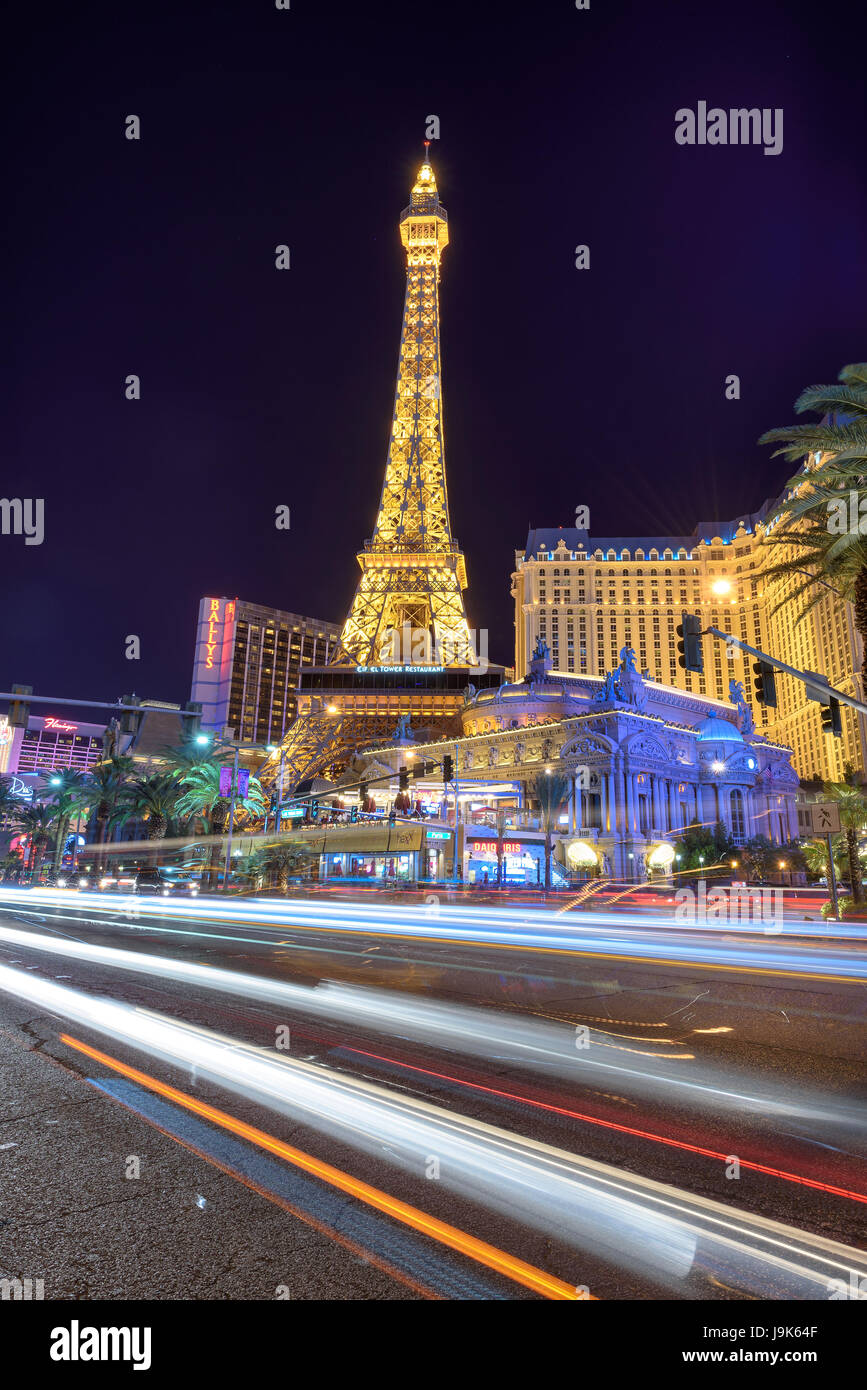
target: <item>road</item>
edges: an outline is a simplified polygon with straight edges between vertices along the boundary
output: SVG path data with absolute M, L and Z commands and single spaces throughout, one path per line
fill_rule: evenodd
M 0 890 L 0 1173 L 0 1270 L 5 1277 L 44 1277 L 46 1298 L 520 1299 L 827 1298 L 867 1277 L 867 1136 L 863 1034 L 867 945 L 856 937 L 751 930 L 686 927 L 666 919 L 354 903 L 173 901 Z

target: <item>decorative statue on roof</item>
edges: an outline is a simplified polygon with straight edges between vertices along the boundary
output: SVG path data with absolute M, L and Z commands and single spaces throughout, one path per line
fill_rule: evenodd
M 640 711 L 645 708 L 647 701 L 647 694 L 642 676 L 636 668 L 635 657 L 635 650 L 627 643 L 620 652 L 621 662 L 618 674 L 618 686 L 620 693 L 620 699 Z
M 527 678 L 528 682 L 545 682 L 552 667 L 552 661 L 549 647 L 543 638 L 539 636 L 532 656 L 530 660 Z
M 396 740 L 412 740 L 414 736 L 410 724 L 410 715 L 401 715 L 398 720 L 397 726 L 393 736 Z
M 736 705 L 738 712 L 737 726 L 741 733 L 745 735 L 754 732 L 754 722 L 751 709 L 745 698 L 742 682 L 731 679 L 729 683 L 729 697 L 731 702 Z
M 477 689 L 473 683 L 469 682 L 468 683 L 463 692 L 466 703 L 471 703 L 476 697 L 477 693 Z
M 615 673 L 610 671 L 605 673 L 604 681 L 600 697 L 603 702 L 613 702 L 621 700 L 619 685 Z

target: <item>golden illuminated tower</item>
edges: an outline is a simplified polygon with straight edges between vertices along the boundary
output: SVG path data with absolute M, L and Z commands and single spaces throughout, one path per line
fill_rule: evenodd
M 407 254 L 407 280 L 393 417 L 382 493 L 373 534 L 357 557 L 362 571 L 353 603 L 331 660 L 336 664 L 372 665 L 377 663 L 475 665 L 462 594 L 467 582 L 464 558 L 450 532 L 443 438 L 438 286 L 441 255 L 449 240 L 447 214 L 441 204 L 427 151 L 407 207 L 400 216 L 400 235 Z

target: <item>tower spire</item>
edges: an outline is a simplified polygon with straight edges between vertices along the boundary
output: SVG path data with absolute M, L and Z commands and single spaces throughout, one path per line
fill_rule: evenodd
M 459 666 L 475 664 L 463 601 L 466 579 L 465 560 L 451 534 L 446 484 L 442 412 L 438 283 L 442 253 L 449 242 L 448 215 L 440 202 L 434 175 L 428 160 L 429 141 L 425 140 L 425 157 L 398 226 L 407 261 L 407 279 L 393 415 L 382 492 L 373 534 L 357 557 L 362 573 L 333 661 L 337 663 L 376 664 L 431 663 Z

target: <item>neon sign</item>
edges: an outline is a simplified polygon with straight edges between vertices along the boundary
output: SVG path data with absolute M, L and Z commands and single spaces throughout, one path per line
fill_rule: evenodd
M 496 843 L 484 842 L 472 842 L 471 849 L 474 854 L 489 857 L 496 857 Z M 525 852 L 527 846 L 518 842 L 504 842 L 502 846 L 503 854 L 520 855 Z
M 44 729 L 65 732 L 76 732 L 79 726 L 77 724 L 59 719 L 55 717 L 47 717 L 44 722 Z
M 206 669 L 212 669 L 214 665 L 214 653 L 217 648 L 216 632 L 220 622 L 220 599 L 210 599 L 210 611 L 208 617 L 208 627 L 206 647 L 207 655 L 205 663 Z
M 362 665 L 356 667 L 357 672 L 361 674 L 442 674 L 445 668 L 440 665 Z

